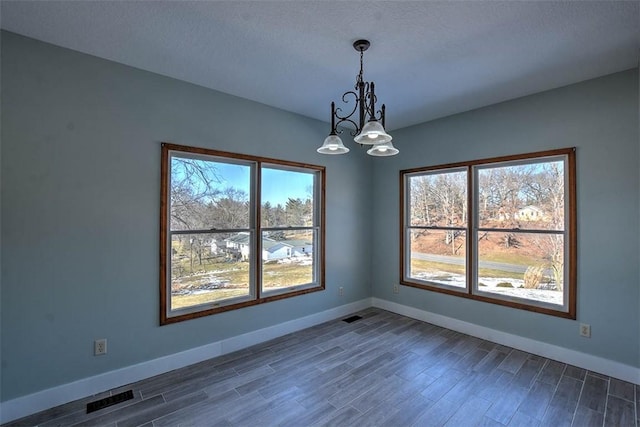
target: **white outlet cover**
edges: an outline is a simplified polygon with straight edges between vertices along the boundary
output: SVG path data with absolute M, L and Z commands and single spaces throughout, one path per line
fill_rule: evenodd
M 580 335 L 584 337 L 590 338 L 591 336 L 591 332 L 590 325 L 586 324 L 580 324 Z
M 94 355 L 98 356 L 99 355 L 103 355 L 107 353 L 107 340 L 105 339 L 94 340 Z

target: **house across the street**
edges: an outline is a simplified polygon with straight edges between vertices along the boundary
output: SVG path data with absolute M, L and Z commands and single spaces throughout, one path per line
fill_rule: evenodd
M 312 255 L 313 251 L 313 245 L 311 241 L 303 240 L 277 240 L 267 237 L 263 237 L 262 242 L 262 259 L 266 262 L 301 257 L 308 257 Z M 248 260 L 250 251 L 250 235 L 246 232 L 241 232 L 224 240 L 227 253 L 236 255 L 243 260 Z

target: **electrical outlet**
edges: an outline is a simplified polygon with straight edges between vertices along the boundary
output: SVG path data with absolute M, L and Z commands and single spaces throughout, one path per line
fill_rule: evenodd
M 341 285 L 341 287 L 339 287 L 339 296 L 343 296 L 344 294 L 344 289 Z
M 96 356 L 101 355 L 105 355 L 107 352 L 107 339 L 99 339 L 94 341 L 94 355 Z
M 580 324 L 580 336 L 588 338 L 592 337 L 591 336 L 591 330 L 590 325 L 586 324 Z
M 395 294 L 399 294 L 399 285 L 396 283 L 394 283 L 393 286 L 393 293 Z

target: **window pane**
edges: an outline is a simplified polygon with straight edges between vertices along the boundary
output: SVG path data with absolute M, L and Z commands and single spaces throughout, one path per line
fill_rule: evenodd
M 324 167 L 164 143 L 162 147 L 161 183 L 160 284 L 161 325 L 172 323 L 266 302 L 275 298 L 290 297 L 309 292 L 324 290 L 324 233 L 321 227 L 324 222 Z
M 312 226 L 314 210 L 313 201 L 315 173 L 263 167 L 262 171 L 261 192 L 261 223 L 263 227 L 308 226 Z
M 207 303 L 216 303 L 231 298 L 249 295 L 250 264 L 246 262 L 249 256 L 250 236 L 248 232 L 233 234 L 223 233 L 189 234 L 173 235 L 171 241 L 171 309 L 174 310 Z
M 478 249 L 478 291 L 521 298 L 533 301 L 563 305 L 564 263 L 564 236 L 560 234 L 479 232 Z
M 416 226 L 449 226 L 464 227 L 467 222 L 467 171 L 455 171 L 453 172 L 442 172 L 411 176 L 409 177 L 410 195 L 410 224 Z
M 479 228 L 509 228 L 559 230 L 564 230 L 565 203 L 564 198 L 565 191 L 564 162 L 558 160 L 499 167 L 482 168 L 478 170 L 478 204 Z
M 262 273 L 263 291 L 267 291 L 299 285 L 314 283 L 314 242 L 315 238 L 313 230 L 308 230 L 286 231 L 264 231 L 262 243 Z
M 205 160 L 195 158 L 171 156 L 171 184 L 170 191 L 171 199 L 170 224 L 171 230 L 200 230 L 249 228 L 250 218 L 250 205 L 249 200 L 251 167 L 247 165 Z
M 466 263 L 465 259 L 466 249 L 466 232 L 461 230 L 411 230 L 410 235 L 410 267 L 409 276 L 416 279 L 456 287 L 466 288 Z

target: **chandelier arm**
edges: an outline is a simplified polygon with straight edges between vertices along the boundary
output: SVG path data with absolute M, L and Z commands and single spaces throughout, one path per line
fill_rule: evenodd
M 340 107 L 335 107 L 335 103 L 332 101 L 332 130 L 337 134 L 343 133 L 343 130 L 338 130 L 338 126 L 344 123 L 349 123 L 353 126 L 354 130 L 349 133 L 353 136 L 358 134 L 360 129 L 354 121 L 350 119 L 354 114 L 359 104 L 357 97 L 356 99 L 356 103 L 351 111 L 348 115 L 339 115 L 342 110 Z M 356 94 L 352 92 L 348 92 L 343 95 L 343 101 L 346 103 L 350 102 L 346 98 L 347 95 L 351 95 L 356 96 Z M 336 123 L 335 119 L 338 119 Z
M 348 91 L 350 92 L 345 92 L 342 96 L 342 100 L 345 104 L 349 104 L 351 100 L 347 99 L 349 96 L 353 96 L 354 98 L 355 103 L 351 111 L 347 114 L 343 116 L 341 116 L 338 112 L 343 110 L 340 108 L 336 108 L 335 115 L 337 119 L 342 120 L 346 119 L 352 116 L 355 112 L 357 108 L 360 101 L 358 98 L 358 94 L 357 94 L 353 91 Z
M 361 80 L 358 84 L 359 95 L 358 99 L 359 103 L 359 124 L 358 133 L 363 127 L 366 122 L 367 110 L 366 95 L 369 90 L 369 83 Z
M 336 128 L 342 124 L 345 123 L 349 123 L 354 127 L 354 131 L 350 131 L 350 135 L 352 136 L 356 136 L 359 132 L 359 130 L 357 124 L 352 120 L 348 118 L 344 118 L 339 120 L 336 124 Z M 340 130 L 336 130 L 336 134 L 340 134 L 344 131 Z
M 330 135 L 334 135 L 337 134 L 336 124 L 335 120 L 336 112 L 335 102 L 331 102 L 331 131 Z
M 363 115 L 363 120 L 364 120 L 363 124 L 367 122 L 367 118 L 368 116 L 369 120 L 374 119 L 375 119 L 375 115 L 374 115 L 372 110 L 371 109 L 371 93 L 372 92 L 368 91 L 363 95 L 361 105 L 362 103 L 362 109 L 364 110 Z
M 369 96 L 370 106 L 369 108 L 370 120 L 377 120 L 375 110 L 375 103 L 376 99 L 375 92 L 375 86 L 374 82 L 370 82 L 370 90 L 368 94 Z
M 365 114 L 368 115 L 370 120 L 374 120 L 381 121 L 384 128 L 385 110 L 385 105 L 380 106 L 382 107 L 375 112 L 375 102 L 377 102 L 377 97 L 373 91 L 369 89 L 366 93 L 363 99 Z M 370 85 L 372 90 L 375 82 L 371 82 L 371 84 L 367 83 L 368 87 Z

